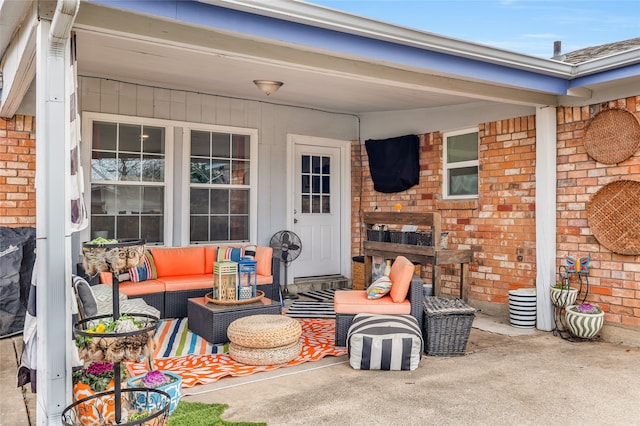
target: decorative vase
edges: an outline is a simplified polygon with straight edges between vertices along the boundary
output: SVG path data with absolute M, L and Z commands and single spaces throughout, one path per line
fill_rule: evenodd
M 575 304 L 578 294 L 578 290 L 572 287 L 566 288 L 561 288 L 551 287 L 550 292 L 550 296 L 553 304 L 557 307 L 566 307 Z
M 113 393 L 111 395 L 104 393 L 114 389 L 114 381 L 112 378 L 107 388 L 104 392 L 97 392 L 92 389 L 90 385 L 80 382 L 74 383 L 73 388 L 73 401 L 77 402 L 83 399 L 94 397 L 85 402 L 77 404 L 77 415 L 82 424 L 109 424 L 115 421 L 115 399 Z
M 167 371 L 162 371 L 163 374 L 175 379 L 170 383 L 153 388 L 165 392 L 170 396 L 171 400 L 168 412 L 170 414 L 174 411 L 178 404 L 181 397 L 182 379 L 180 375 Z M 162 404 L 165 404 L 158 395 L 151 394 L 147 395 L 143 392 L 139 392 L 133 402 L 133 407 L 139 411 L 152 410 L 160 409 Z M 145 388 L 141 381 L 144 375 L 141 375 L 127 379 L 127 384 L 129 388 Z
M 604 323 L 604 314 L 603 310 L 598 313 L 585 313 L 574 311 L 573 309 L 576 305 L 571 305 L 566 308 L 565 318 L 569 331 L 573 336 L 586 339 L 594 338 L 602 328 Z

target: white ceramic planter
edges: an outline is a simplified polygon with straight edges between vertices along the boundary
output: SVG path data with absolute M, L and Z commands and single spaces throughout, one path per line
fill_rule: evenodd
M 584 313 L 573 311 L 574 305 L 566 307 L 565 319 L 568 329 L 573 336 L 586 339 L 590 339 L 596 337 L 598 333 L 602 328 L 604 323 L 604 312 L 594 314 L 592 313 Z
M 578 294 L 578 290 L 572 287 L 568 289 L 560 289 L 551 287 L 550 292 L 550 296 L 553 304 L 557 307 L 564 307 L 574 305 L 576 301 Z
M 536 292 L 535 288 L 523 288 L 521 289 L 513 290 L 509 291 L 510 324 L 514 327 L 521 328 L 534 328 L 536 323 L 536 305 Z

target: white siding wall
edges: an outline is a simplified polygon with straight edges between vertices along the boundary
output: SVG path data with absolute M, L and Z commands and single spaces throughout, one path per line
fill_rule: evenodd
M 229 126 L 258 129 L 258 221 L 257 244 L 267 244 L 273 232 L 285 227 L 286 181 L 286 140 L 289 133 L 343 140 L 358 140 L 358 118 L 352 115 L 323 112 L 310 109 L 277 105 L 266 102 L 234 99 L 212 95 L 151 87 L 91 77 L 80 77 L 80 111 L 85 112 L 95 112 Z M 182 129 L 178 128 L 175 135 L 175 163 L 174 176 L 180 176 L 181 141 Z M 179 241 L 180 235 L 179 226 L 174 226 L 174 241 Z M 87 163 L 85 173 L 91 172 Z

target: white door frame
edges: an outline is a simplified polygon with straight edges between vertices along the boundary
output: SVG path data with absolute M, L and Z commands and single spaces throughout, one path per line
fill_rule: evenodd
M 347 278 L 351 278 L 351 269 L 350 265 L 351 251 L 351 209 L 352 205 L 351 192 L 351 142 L 347 141 L 294 134 L 288 134 L 287 137 L 286 165 L 287 163 L 286 180 L 286 223 L 288 229 L 293 229 L 294 213 L 294 190 L 295 186 L 294 182 L 296 169 L 295 164 L 296 158 L 294 158 L 295 146 L 295 140 L 303 139 L 306 145 L 329 146 L 340 149 L 340 169 L 342 178 L 340 183 L 340 199 L 341 203 L 340 222 L 340 273 Z

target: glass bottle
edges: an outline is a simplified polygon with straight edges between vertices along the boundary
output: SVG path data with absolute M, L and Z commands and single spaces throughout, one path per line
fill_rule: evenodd
M 387 258 L 385 268 L 383 274 L 383 275 L 388 277 L 390 275 L 391 269 L 391 260 Z

